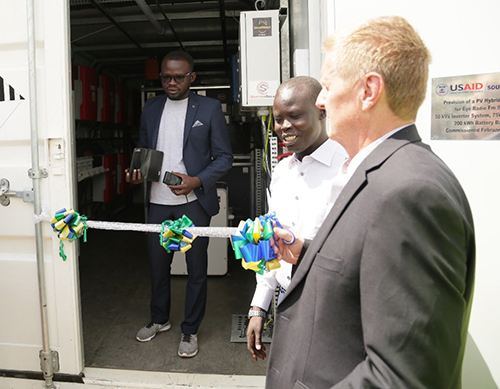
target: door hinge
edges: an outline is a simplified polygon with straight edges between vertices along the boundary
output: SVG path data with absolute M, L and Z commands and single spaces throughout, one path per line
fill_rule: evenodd
M 34 170 L 30 168 L 28 171 L 28 176 L 33 179 L 38 178 L 46 178 L 48 177 L 48 173 L 46 169 L 41 169 L 36 171 L 32 171 Z
M 59 363 L 59 359 L 58 352 L 50 350 L 51 351 L 46 351 L 40 350 L 39 354 L 40 360 L 41 369 L 45 378 L 53 378 L 54 373 L 58 373 L 60 368 Z

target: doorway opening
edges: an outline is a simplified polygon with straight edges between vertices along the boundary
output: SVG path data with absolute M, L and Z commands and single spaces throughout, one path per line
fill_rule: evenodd
M 141 223 L 145 221 L 143 188 L 125 183 L 124 170 L 130 163 L 130 157 L 139 137 L 140 114 L 145 100 L 162 93 L 158 75 L 159 64 L 164 55 L 173 50 L 183 49 L 194 57 L 197 77 L 192 89 L 197 93 L 219 99 L 222 103 L 235 159 L 233 167 L 221 180 L 220 185 L 227 189 L 227 226 L 237 226 L 238 222 L 255 216 L 255 185 L 256 162 L 262 145 L 260 125 L 240 110 L 235 102 L 233 73 L 238 46 L 238 20 L 240 11 L 256 10 L 254 1 L 205 1 L 201 2 L 163 1 L 71 0 L 70 5 L 77 172 L 78 211 L 93 220 Z M 233 315 L 246 316 L 255 287 L 255 273 L 246 271 L 236 259 L 227 239 L 226 273 L 209 276 L 207 310 L 198 334 L 199 352 L 195 358 L 183 359 L 177 356 L 187 277 L 180 274 L 172 276 L 171 329 L 142 344 L 135 339 L 136 332 L 150 321 L 150 281 L 146 234 L 141 232 L 88 230 L 88 243 L 80 243 L 79 263 L 85 361 L 85 366 L 157 371 L 233 375 L 265 375 L 266 361 L 253 362 L 244 342 L 233 341 Z M 139 3 L 146 4 L 164 31 L 160 33 L 158 26 L 139 8 Z M 266 7 L 277 10 L 279 2 L 269 1 Z M 243 339 L 245 329 L 240 327 Z

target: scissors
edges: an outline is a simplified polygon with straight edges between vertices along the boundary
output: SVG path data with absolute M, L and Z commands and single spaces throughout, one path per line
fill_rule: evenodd
M 292 235 L 292 239 L 291 241 L 287 241 L 283 239 L 281 239 L 285 245 L 290 245 L 294 243 L 295 241 L 295 236 L 291 230 L 284 227 L 283 226 L 276 217 L 274 220 L 279 228 L 283 229 L 287 231 Z M 273 234 L 273 236 L 275 243 L 276 244 L 277 244 L 276 239 Z

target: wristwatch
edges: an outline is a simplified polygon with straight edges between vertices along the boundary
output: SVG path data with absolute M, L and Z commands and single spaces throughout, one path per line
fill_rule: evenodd
M 266 318 L 267 316 L 267 312 L 262 310 L 255 310 L 251 308 L 250 309 L 248 313 L 248 316 L 249 318 L 254 317 L 259 317 Z

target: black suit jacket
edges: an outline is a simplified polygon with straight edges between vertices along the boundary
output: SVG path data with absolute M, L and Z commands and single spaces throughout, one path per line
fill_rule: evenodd
M 183 159 L 188 175 L 193 177 L 198 176 L 203 184 L 194 191 L 199 201 L 207 213 L 212 216 L 219 212 L 219 204 L 217 194 L 216 183 L 232 166 L 233 158 L 230 141 L 224 116 L 221 107 L 221 103 L 215 99 L 198 95 L 190 91 L 185 121 L 183 151 Z M 142 112 L 139 146 L 145 148 L 156 149 L 158 134 L 162 113 L 168 95 L 162 95 L 147 101 Z
M 398 132 L 378 146 L 362 163 L 346 186 L 298 265 L 284 299 L 278 307 L 266 383 L 267 388 L 459 388 L 461 384 L 461 368 L 470 313 L 474 277 L 475 249 L 472 215 L 465 195 L 453 172 L 421 141 L 414 125 Z

